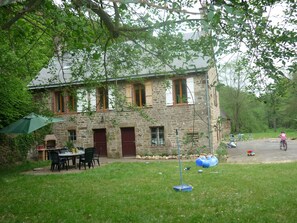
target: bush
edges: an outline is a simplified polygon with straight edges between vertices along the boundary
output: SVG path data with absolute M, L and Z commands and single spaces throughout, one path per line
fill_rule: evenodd
M 3 166 L 21 161 L 23 161 L 27 160 L 27 156 L 28 152 L 34 145 L 34 139 L 32 135 L 20 135 L 16 137 L 12 138 L 4 135 L 0 137 L 2 138 L 1 139 L 0 154 L 1 152 L 0 161 L 0 165 Z
M 220 163 L 221 162 L 225 162 L 227 159 L 228 152 L 227 147 L 228 146 L 224 143 L 220 143 L 220 144 L 217 150 L 216 151 L 216 155 Z

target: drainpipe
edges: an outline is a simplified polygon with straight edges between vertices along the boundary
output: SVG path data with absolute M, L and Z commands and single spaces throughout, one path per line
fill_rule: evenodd
M 208 78 L 208 74 L 206 71 L 205 77 L 206 87 L 205 85 L 206 91 L 206 97 L 207 113 L 207 117 L 208 121 L 207 119 L 208 129 L 208 142 L 210 150 L 212 154 L 214 153 L 212 143 L 212 139 L 211 141 L 212 137 L 211 124 L 211 114 L 210 110 L 209 93 L 208 82 L 209 82 Z

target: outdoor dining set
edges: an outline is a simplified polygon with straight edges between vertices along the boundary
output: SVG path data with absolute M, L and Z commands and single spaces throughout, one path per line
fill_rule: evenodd
M 51 171 L 64 169 L 68 170 L 68 168 L 72 167 L 81 169 L 82 164 L 86 170 L 86 166 L 90 167 L 88 168 L 94 167 L 96 160 L 100 167 L 99 155 L 96 151 L 95 147 L 82 148 L 80 147 L 70 149 L 66 147 L 57 150 L 56 143 L 57 139 L 56 139 L 55 135 L 50 134 L 45 136 L 44 140 L 45 144 L 43 145 L 39 145 L 36 147 L 39 160 L 51 160 Z M 29 134 L 49 124 L 58 122 L 62 122 L 65 120 L 62 118 L 48 117 L 41 115 L 31 113 L 5 127 L 0 129 L 0 133 L 7 134 Z M 72 165 L 70 166 L 71 161 Z
M 97 163 L 100 167 L 99 154 L 96 153 L 96 149 L 94 147 L 82 148 L 80 147 L 69 150 L 69 149 L 65 147 L 63 148 L 49 151 L 49 160 L 51 160 L 51 171 L 54 171 L 56 168 L 59 172 L 62 169 L 68 170 L 68 168 L 77 168 L 81 169 L 82 165 L 86 169 L 87 165 L 89 167 L 87 168 L 95 167 L 93 166 Z

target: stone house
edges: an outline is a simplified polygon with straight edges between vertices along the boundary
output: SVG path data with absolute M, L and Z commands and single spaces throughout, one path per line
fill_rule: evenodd
M 196 65 L 185 69 L 184 74 L 172 73 L 167 67 L 160 75 L 144 69 L 141 74 L 115 78 L 109 78 L 102 82 L 94 82 L 88 83 L 84 80 L 75 80 L 71 78 L 73 70 L 68 67 L 67 63 L 60 64 L 57 58 L 53 58 L 51 66 L 42 69 L 28 87 L 35 94 L 36 100 L 43 100 L 48 109 L 52 111 L 55 115 L 64 118 L 65 122 L 53 124 L 53 133 L 57 139 L 57 147 L 63 147 L 67 141 L 73 141 L 74 145 L 82 147 L 95 147 L 101 155 L 113 158 L 155 154 L 162 155 L 177 154 L 177 138 L 180 142 L 182 153 L 189 154 L 197 153 L 199 149 L 206 148 L 213 153 L 221 139 L 221 133 L 218 127 L 220 114 L 218 94 L 215 87 L 217 80 L 216 69 L 207 65 L 207 59 L 195 58 L 191 63 Z M 182 65 L 181 61 L 177 59 L 172 62 L 177 67 Z

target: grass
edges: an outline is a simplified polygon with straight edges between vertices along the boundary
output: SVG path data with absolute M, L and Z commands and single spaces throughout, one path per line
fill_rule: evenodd
M 278 138 L 278 137 L 281 132 L 281 131 L 285 131 L 287 135 L 288 139 L 296 139 L 297 137 L 297 131 L 295 130 L 277 130 L 275 133 L 275 131 L 271 129 L 271 130 L 266 131 L 268 132 L 264 132 L 254 133 L 252 134 L 254 139 L 258 139 L 273 138 Z
M 296 130 L 284 129 L 280 129 L 275 132 L 273 129 L 271 129 L 265 132 L 255 133 L 252 134 L 254 139 L 258 139 L 271 138 L 278 138 L 278 137 L 281 132 L 281 131 L 285 131 L 287 135 L 288 139 L 297 139 L 297 132 Z
M 243 139 L 244 140 L 258 139 L 273 138 L 278 138 L 278 137 L 282 130 L 283 131 L 287 134 L 288 139 L 297 139 L 297 131 L 292 129 L 278 129 L 275 131 L 272 129 L 270 129 L 264 132 L 245 133 L 244 132 Z M 236 141 L 240 141 L 238 134 L 234 134 L 235 139 Z M 226 136 L 225 141 L 227 141 L 230 139 L 229 136 Z
M 190 192 L 177 192 L 173 190 L 173 186 L 179 185 L 179 170 L 177 161 L 152 161 L 150 162 L 126 163 L 114 163 L 88 170 L 83 170 L 79 173 L 50 175 L 23 175 L 21 171 L 35 167 L 30 164 L 0 171 L 0 222 L 39 222 L 142 222 L 253 222 L 296 222 L 297 190 L 297 163 L 273 164 L 256 164 L 252 165 L 234 164 L 221 164 L 211 168 L 203 169 L 203 173 L 199 173 L 194 161 L 190 162 L 183 162 L 183 167 L 192 167 L 187 171 L 183 170 L 184 183 L 192 185 L 194 189 Z

